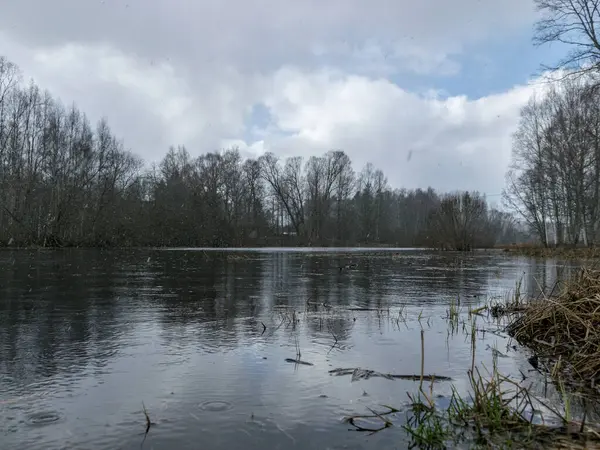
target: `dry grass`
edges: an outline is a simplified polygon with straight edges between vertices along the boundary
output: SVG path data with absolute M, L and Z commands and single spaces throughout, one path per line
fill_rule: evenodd
M 563 288 L 555 295 L 530 301 L 525 306 L 508 325 L 507 332 L 520 343 L 532 349 L 538 358 L 546 363 L 547 369 L 554 375 L 558 375 L 568 383 L 594 388 L 600 377 L 600 270 L 582 269 L 575 277 L 564 284 Z

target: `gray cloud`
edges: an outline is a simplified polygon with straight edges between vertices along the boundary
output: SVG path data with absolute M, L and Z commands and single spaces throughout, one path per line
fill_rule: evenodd
M 215 150 L 229 143 L 238 143 L 248 155 L 270 150 L 281 155 L 318 153 L 334 148 L 344 149 L 359 166 L 370 160 L 385 171 L 393 185 L 451 188 L 474 188 L 496 192 L 501 186 L 518 109 L 530 92 L 529 86 L 474 102 L 460 97 L 443 100 L 412 94 L 385 80 L 392 74 L 402 72 L 460 74 L 459 54 L 472 43 L 509 34 L 530 26 L 534 11 L 530 1 L 510 0 L 501 3 L 481 0 L 407 2 L 386 0 L 275 1 L 267 0 L 230 0 L 194 2 L 181 0 L 54 0 L 21 0 L 3 5 L 0 17 L 0 43 L 2 52 L 45 87 L 68 103 L 74 101 L 94 120 L 106 115 L 114 131 L 124 138 L 127 146 L 150 161 L 160 159 L 170 144 L 186 144 L 193 154 Z M 247 123 L 253 105 L 261 103 L 270 108 L 272 126 L 251 134 Z M 414 155 L 408 163 L 405 155 L 412 149 Z
M 531 2 L 520 0 L 493 2 L 489 0 L 463 0 L 451 2 L 437 0 L 415 1 L 371 0 L 282 1 L 270 0 L 208 0 L 195 2 L 182 0 L 55 0 L 51 2 L 40 0 L 21 0 L 3 5 L 0 17 L 0 27 L 22 42 L 32 46 L 57 46 L 68 42 L 93 43 L 107 43 L 141 58 L 168 58 L 188 68 L 204 68 L 208 65 L 231 64 L 244 70 L 264 70 L 273 69 L 284 63 L 311 60 L 316 49 L 330 53 L 362 53 L 367 42 L 375 40 L 385 51 L 387 57 L 400 56 L 438 60 L 448 53 L 459 51 L 465 43 L 491 36 L 509 35 L 516 29 L 531 22 L 533 11 Z

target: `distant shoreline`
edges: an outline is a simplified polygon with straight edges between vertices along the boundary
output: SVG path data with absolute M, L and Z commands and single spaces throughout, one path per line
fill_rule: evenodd
M 50 246 L 0 246 L 0 251 L 26 251 L 100 250 L 112 251 L 117 250 L 158 250 L 191 251 L 222 252 L 287 251 L 292 252 L 297 251 L 304 252 L 308 251 L 340 253 L 347 252 L 388 252 L 421 251 L 439 252 L 441 254 L 468 254 L 484 252 L 502 252 L 517 256 L 544 258 L 579 259 L 595 259 L 600 258 L 600 247 L 545 247 L 533 244 L 499 245 L 488 248 L 477 248 L 470 251 L 442 250 L 436 248 L 422 246 L 400 247 L 390 245 L 374 244 L 370 245 L 343 246 L 274 245 L 257 245 L 236 247 L 182 246 L 151 246 L 104 246 L 82 245 Z
M 579 246 L 575 247 L 569 246 L 549 247 L 545 247 L 541 245 L 523 244 L 521 245 L 495 246 L 496 248 L 510 254 L 533 257 L 546 258 L 582 259 L 593 259 L 600 258 L 600 247 L 589 247 Z
M 412 251 L 425 251 L 438 252 L 442 254 L 468 254 L 473 253 L 495 251 L 499 252 L 506 251 L 504 247 L 478 248 L 469 251 L 449 250 L 443 250 L 432 247 L 418 246 L 403 247 L 388 245 L 334 246 L 282 245 L 277 246 L 271 245 L 239 246 L 226 247 L 192 246 L 103 246 L 81 245 L 53 246 L 7 246 L 0 246 L 0 251 L 25 250 L 29 251 L 34 250 L 43 250 L 47 251 L 56 250 L 166 250 L 183 251 L 232 252 L 280 250 L 287 251 L 343 252 L 346 251 L 352 252 L 369 251 L 393 252 Z
M 436 250 L 430 247 L 419 247 L 415 246 L 409 247 L 400 247 L 389 245 L 336 246 L 323 246 L 293 245 L 260 245 L 238 246 L 225 247 L 193 246 L 186 245 L 178 246 L 165 245 L 131 246 L 108 246 L 80 245 L 50 246 L 30 245 L 32 246 L 2 245 L 0 250 L 57 250 L 80 249 L 99 249 L 108 250 L 131 249 L 160 250 L 194 250 L 217 251 L 233 251 L 281 249 L 309 249 L 321 251 L 336 250 L 379 250 L 384 251 L 405 250 Z

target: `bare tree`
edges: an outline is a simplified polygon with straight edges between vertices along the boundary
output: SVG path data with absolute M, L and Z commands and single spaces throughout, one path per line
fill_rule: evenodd
M 600 93 L 589 90 L 589 80 L 579 79 L 566 79 L 552 88 L 540 102 L 534 98 L 521 110 L 521 119 L 513 144 L 513 159 L 508 175 L 504 198 L 508 206 L 522 216 L 543 245 L 576 245 L 582 240 L 585 245 L 595 245 L 600 227 L 600 110 L 599 104 Z
M 236 148 L 207 153 L 189 151 L 184 145 L 169 147 L 161 163 L 148 167 L 113 134 L 106 119 L 102 119 L 94 127 L 75 105 L 66 107 L 34 83 L 23 84 L 17 67 L 0 56 L 0 245 L 91 246 L 163 245 L 174 246 L 313 245 L 354 245 L 358 243 L 374 243 L 409 246 L 426 244 L 426 220 L 444 199 L 433 190 L 392 190 L 383 172 L 368 163 L 357 178 L 348 155 L 339 150 L 312 157 L 305 163 L 301 157 L 291 157 L 282 162 L 273 154 L 265 154 L 257 160 L 244 160 Z M 570 229 L 584 228 L 594 237 L 598 230 L 600 158 L 594 158 L 595 167 L 589 158 L 600 153 L 592 144 L 599 134 L 597 125 L 583 127 L 582 123 L 598 123 L 597 105 L 592 101 L 577 103 L 574 98 L 560 107 L 566 112 L 546 128 L 545 140 L 559 143 L 575 128 L 585 130 L 587 138 L 581 144 L 568 146 L 569 153 L 546 151 L 543 168 L 556 167 L 556 185 L 585 193 L 586 200 L 566 219 Z M 477 238 L 491 243 L 504 234 L 501 215 L 492 215 L 495 224 Z M 558 198 L 561 214 L 572 199 L 560 191 Z M 577 104 L 586 121 L 569 112 Z M 584 184 L 575 182 L 582 172 L 586 176 Z
M 592 74 L 597 75 L 600 71 L 600 37 L 599 33 L 600 27 L 600 0 L 534 0 L 537 8 L 543 16 L 536 24 L 535 28 L 534 43 L 540 45 L 556 42 L 564 44 L 570 47 L 569 53 L 554 66 L 543 66 L 548 70 L 566 70 L 568 76 L 578 76 L 584 74 Z
M 260 158 L 262 173 L 265 180 L 271 188 L 276 200 L 282 204 L 287 214 L 287 218 L 290 222 L 297 236 L 302 236 L 305 217 L 304 211 L 305 201 L 305 195 L 304 176 L 302 170 L 302 158 L 298 157 L 288 158 L 283 168 L 280 167 L 279 160 L 273 154 L 267 153 Z
M 433 244 L 443 249 L 463 251 L 469 251 L 480 244 L 488 225 L 488 215 L 487 204 L 484 198 L 477 193 L 462 192 L 464 193 L 449 194 L 443 197 L 438 208 L 431 214 L 429 226 L 429 235 Z

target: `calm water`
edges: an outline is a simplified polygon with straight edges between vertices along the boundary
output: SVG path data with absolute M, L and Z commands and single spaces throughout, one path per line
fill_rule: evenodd
M 149 449 L 272 449 L 285 448 L 320 449 L 407 448 L 401 425 L 406 421 L 403 411 L 391 419 L 397 426 L 371 436 L 350 430 L 342 420 L 345 415 L 365 413 L 383 403 L 406 409 L 408 393 L 418 390 L 418 382 L 375 378 L 351 382 L 351 376 L 331 376 L 329 369 L 358 367 L 390 373 L 420 374 L 420 315 L 425 334 L 425 372 L 453 377 L 459 390 L 466 390 L 465 372 L 471 364 L 469 339 L 460 334 L 449 337 L 446 313 L 450 301 L 460 296 L 463 306 L 480 304 L 487 296 L 504 296 L 524 272 L 524 286 L 533 293 L 539 285 L 552 284 L 557 272 L 557 261 L 537 262 L 493 252 L 461 257 L 411 250 L 346 252 L 271 250 L 220 253 L 193 249 L 108 251 L 84 250 L 60 251 L 0 251 L 0 449 L 139 449 L 146 431 L 142 402 L 154 423 L 142 445 Z M 477 360 L 491 365 L 491 346 L 506 347 L 502 338 L 488 332 L 477 347 Z M 498 360 L 502 372 L 513 373 L 527 366 L 526 355 L 517 352 Z M 290 364 L 284 358 L 295 358 L 297 344 L 303 360 L 314 366 Z M 450 392 L 450 383 L 439 383 L 435 391 L 443 397 Z M 395 320 L 404 305 L 405 322 Z M 340 271 L 347 264 L 358 265 Z

